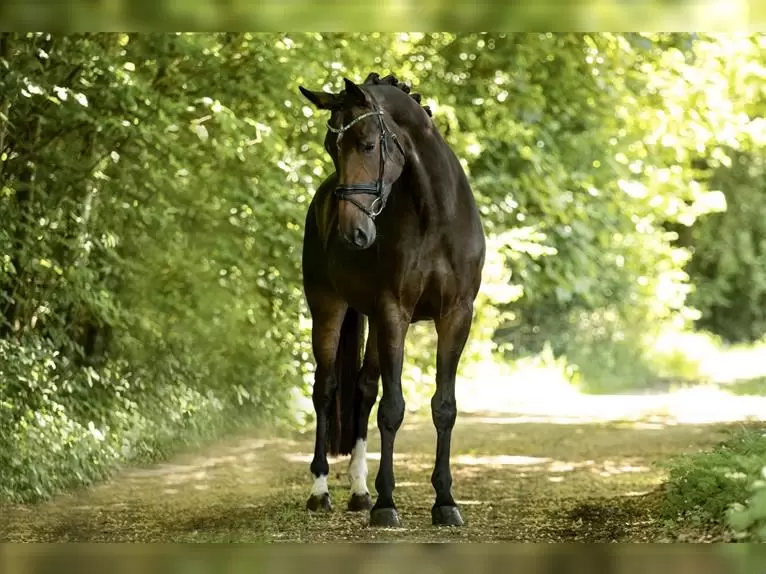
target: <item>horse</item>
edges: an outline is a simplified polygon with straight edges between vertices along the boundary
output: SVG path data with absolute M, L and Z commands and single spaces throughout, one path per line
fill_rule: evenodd
M 401 381 L 405 339 L 410 325 L 420 321 L 433 321 L 437 335 L 435 391 L 431 401 L 432 420 L 437 432 L 436 455 L 431 481 L 436 496 L 431 512 L 433 526 L 461 526 L 465 523 L 453 496 L 450 464 L 451 438 L 457 415 L 455 384 L 458 365 L 472 327 L 475 300 L 480 288 L 486 248 L 483 225 L 468 178 L 457 157 L 433 122 L 430 108 L 420 105 L 420 97 L 392 75 L 382 78 L 374 72 L 360 85 L 344 77 L 345 89 L 338 93 L 310 90 L 301 85 L 298 90 L 318 110 L 330 112 L 323 144 L 336 169 L 318 187 L 307 209 L 302 250 L 303 288 L 312 323 L 311 339 L 315 369 L 312 400 L 316 415 L 315 448 L 310 468 L 314 481 L 306 506 L 311 512 L 332 511 L 327 479 L 329 467 L 327 456 L 351 456 L 348 468 L 350 486 L 349 511 L 368 511 L 370 527 L 399 527 L 401 523 L 393 495 L 395 484 L 393 458 L 395 438 L 403 422 L 405 407 Z M 374 482 L 377 494 L 374 505 L 367 486 L 367 438 L 370 413 L 378 398 L 379 381 L 383 380 L 377 418 L 380 435 L 380 465 Z

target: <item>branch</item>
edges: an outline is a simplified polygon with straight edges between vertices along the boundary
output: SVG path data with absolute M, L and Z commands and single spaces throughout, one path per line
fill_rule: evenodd
M 120 140 L 110 149 L 97 158 L 89 167 L 84 170 L 81 178 L 74 182 L 69 185 L 71 186 L 80 183 L 90 176 L 97 166 L 105 159 L 114 151 L 118 151 L 130 138 L 126 136 Z
M 78 75 L 79 75 L 83 68 L 83 64 L 79 64 L 73 68 L 63 81 L 59 84 L 63 87 L 69 88 L 72 84 Z

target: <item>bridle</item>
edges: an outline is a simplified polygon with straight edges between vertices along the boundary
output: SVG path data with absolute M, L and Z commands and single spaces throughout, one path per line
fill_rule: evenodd
M 333 128 L 328 122 L 327 126 L 330 131 L 337 134 L 336 143 L 339 150 L 344 133 L 354 125 L 363 119 L 373 116 L 377 116 L 380 129 L 380 160 L 379 175 L 376 182 L 347 184 L 337 186 L 334 193 L 339 199 L 346 200 L 352 203 L 374 221 L 377 216 L 383 211 L 386 202 L 382 196 L 385 161 L 388 149 L 387 142 L 387 135 L 391 138 L 397 146 L 404 157 L 406 153 L 396 135 L 388 129 L 383 120 L 383 111 L 378 108 L 377 104 L 372 103 L 373 111 L 362 114 L 353 119 L 347 124 L 339 128 Z M 366 194 L 376 196 L 369 209 L 352 196 Z

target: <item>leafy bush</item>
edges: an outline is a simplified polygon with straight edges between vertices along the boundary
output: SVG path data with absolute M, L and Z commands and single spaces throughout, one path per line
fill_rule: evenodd
M 687 268 L 695 288 L 688 301 L 701 311 L 696 326 L 716 332 L 729 342 L 754 342 L 766 334 L 766 217 L 766 168 L 762 159 L 762 150 L 766 142 L 766 128 L 757 147 L 752 141 L 741 144 L 757 148 L 752 151 L 729 151 L 730 161 L 714 170 L 711 179 L 711 184 L 721 188 L 725 196 L 727 208 L 724 212 L 708 215 L 690 230 L 684 239 L 695 252 Z M 766 71 L 762 70 L 763 78 L 766 79 Z
M 677 457 L 668 463 L 669 475 L 664 491 L 661 513 L 665 519 L 677 522 L 689 522 L 720 527 L 731 525 L 741 530 L 760 525 L 758 521 L 764 517 L 762 511 L 762 495 L 759 490 L 751 500 L 750 510 L 745 510 L 741 503 L 749 499 L 752 482 L 760 477 L 766 455 L 766 444 L 763 427 L 755 426 L 733 431 L 730 437 L 711 451 Z M 730 509 L 736 504 L 735 511 L 730 514 Z
M 746 541 L 761 542 L 766 542 L 766 466 L 762 466 L 761 471 L 761 476 L 751 484 L 751 493 L 745 504 L 736 501 L 729 509 L 727 516 L 729 525 L 733 530 L 738 538 Z
M 203 440 L 212 435 L 264 420 L 264 410 L 252 403 L 240 407 L 223 394 L 210 391 L 203 393 L 190 387 L 179 376 L 174 383 L 145 385 L 144 374 L 132 371 L 125 364 L 104 366 L 97 372 L 91 369 L 78 369 L 59 356 L 54 349 L 37 344 L 16 345 L 0 340 L 0 380 L 14 383 L 0 385 L 0 497 L 9 501 L 26 502 L 44 499 L 63 489 L 90 484 L 108 476 L 116 469 L 128 462 L 155 460 L 185 445 Z

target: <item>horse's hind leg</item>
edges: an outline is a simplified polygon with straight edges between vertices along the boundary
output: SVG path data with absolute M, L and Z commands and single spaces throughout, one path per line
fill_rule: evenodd
M 354 410 L 359 413 L 357 436 L 348 469 L 351 495 L 347 507 L 349 511 L 361 511 L 368 510 L 372 507 L 372 503 L 367 484 L 368 469 L 366 461 L 368 428 L 370 413 L 377 399 L 379 385 L 380 369 L 377 346 L 377 330 L 374 323 L 370 321 L 363 364 L 358 379 L 358 385 L 359 391 L 357 395 L 358 407 Z
M 432 524 L 440 526 L 460 526 L 464 523 L 451 493 L 452 481 L 450 461 L 451 437 L 457 414 L 455 394 L 456 375 L 459 362 L 471 328 L 473 311 L 471 305 L 465 305 L 454 308 L 449 314 L 436 320 L 437 342 L 436 389 L 431 402 L 433 422 L 437 432 L 436 459 L 431 480 L 436 494 L 435 502 L 432 508 Z
M 312 316 L 312 345 L 316 366 L 312 398 L 316 414 L 316 435 L 314 456 L 310 468 L 315 480 L 307 504 L 308 509 L 314 511 L 331 509 L 331 504 L 327 481 L 329 466 L 327 458 L 327 422 L 332 400 L 337 383 L 335 373 L 335 365 L 341 327 L 347 307 L 342 301 L 327 297 L 314 296 L 307 297 Z

